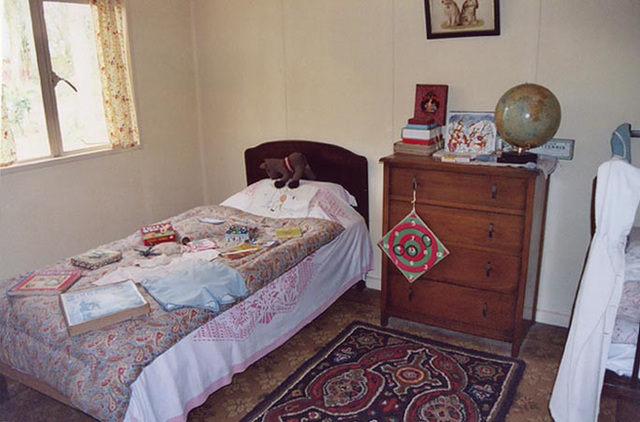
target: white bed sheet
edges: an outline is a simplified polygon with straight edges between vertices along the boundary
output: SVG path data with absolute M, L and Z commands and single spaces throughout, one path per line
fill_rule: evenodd
M 362 218 L 346 202 L 332 205 L 333 215 L 338 216 L 345 229 L 335 240 L 308 257 L 298 265 L 245 300 L 193 332 L 160 356 L 144 369 L 132 386 L 132 394 L 127 412 L 124 420 L 132 422 L 172 422 L 185 421 L 189 411 L 202 404 L 211 393 L 230 383 L 234 374 L 244 371 L 247 367 L 285 342 L 326 309 L 341 295 L 373 269 L 373 250 L 367 227 Z
M 612 342 L 609 352 L 606 367 L 619 375 L 630 376 L 632 372 L 640 321 L 640 227 L 633 227 L 630 233 L 625 254 L 625 280 L 621 299 L 612 336 Z

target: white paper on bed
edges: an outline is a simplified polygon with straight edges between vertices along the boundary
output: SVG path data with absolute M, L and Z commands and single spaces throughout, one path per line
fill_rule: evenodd
M 337 197 L 332 190 L 318 189 L 324 201 L 314 201 L 304 213 L 328 215 L 345 226 L 345 230 L 333 241 L 305 259 L 298 265 L 248 298 L 190 334 L 147 366 L 132 385 L 132 395 L 124 421 L 143 422 L 169 422 L 185 421 L 189 411 L 203 403 L 211 393 L 230 383 L 233 374 L 244 371 L 247 367 L 285 342 L 326 309 L 343 293 L 373 269 L 373 250 L 367 227 L 363 219 L 343 198 L 342 193 Z M 236 202 L 232 205 L 252 207 Z M 252 197 L 243 191 L 241 197 Z
M 550 409 L 555 422 L 595 422 L 597 418 L 606 362 L 624 278 L 625 266 L 625 243 L 633 223 L 640 198 L 640 170 L 619 158 L 613 158 L 599 166 L 596 190 L 596 231 L 592 240 L 576 303 L 568 337 L 551 398 Z

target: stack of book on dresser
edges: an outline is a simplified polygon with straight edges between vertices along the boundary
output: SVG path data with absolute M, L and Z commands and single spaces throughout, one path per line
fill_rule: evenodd
M 444 139 L 444 127 L 434 122 L 424 124 L 410 123 L 402 129 L 402 139 L 394 144 L 394 153 L 401 153 L 423 155 L 429 156 L 443 147 Z M 410 118 L 410 121 L 415 120 Z
M 407 125 L 402 129 L 401 140 L 394 143 L 394 153 L 399 153 L 429 156 L 444 146 L 444 139 L 446 126 L 448 85 L 437 85 L 417 84 L 413 117 L 408 120 Z

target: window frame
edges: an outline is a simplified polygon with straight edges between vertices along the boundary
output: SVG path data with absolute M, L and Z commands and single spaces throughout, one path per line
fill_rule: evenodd
M 34 39 L 33 39 L 44 111 L 47 142 L 49 149 L 49 154 L 38 157 L 22 159 L 0 168 L 0 173 L 10 173 L 14 170 L 23 170 L 29 168 L 38 168 L 52 164 L 59 164 L 87 158 L 108 155 L 130 150 L 138 150 L 142 148 L 142 142 L 138 135 L 136 144 L 124 149 L 113 147 L 110 139 L 105 143 L 88 147 L 64 151 L 54 77 L 44 11 L 45 2 L 65 4 L 85 4 L 92 8 L 91 0 L 28 0 L 30 19 Z M 127 75 L 131 89 L 130 93 L 133 109 L 138 110 L 133 84 L 134 80 L 129 32 L 129 20 L 124 9 L 124 27 L 123 32 L 125 48 Z M 123 0 L 123 8 L 128 1 Z M 102 96 L 99 101 L 105 101 Z
M 68 151 L 64 151 L 60 126 L 60 119 L 55 89 L 54 75 L 49 47 L 49 43 L 44 12 L 44 2 L 54 3 L 85 4 L 91 6 L 90 0 L 29 0 L 32 27 L 34 38 L 34 44 L 43 99 L 43 104 L 50 152 L 49 156 L 19 161 L 19 163 L 25 163 L 33 161 L 39 161 L 54 158 L 82 154 L 88 152 L 107 149 L 111 149 L 109 143 Z

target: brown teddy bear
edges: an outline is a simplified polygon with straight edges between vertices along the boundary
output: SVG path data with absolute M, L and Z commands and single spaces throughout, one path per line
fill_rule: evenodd
M 267 158 L 260 164 L 260 168 L 266 171 L 270 179 L 276 180 L 275 184 L 276 188 L 282 188 L 288 181 L 288 187 L 293 189 L 299 187 L 299 180 L 304 176 L 305 179 L 314 180 L 315 176 L 307 162 L 306 158 L 302 153 L 294 152 L 283 159 Z

